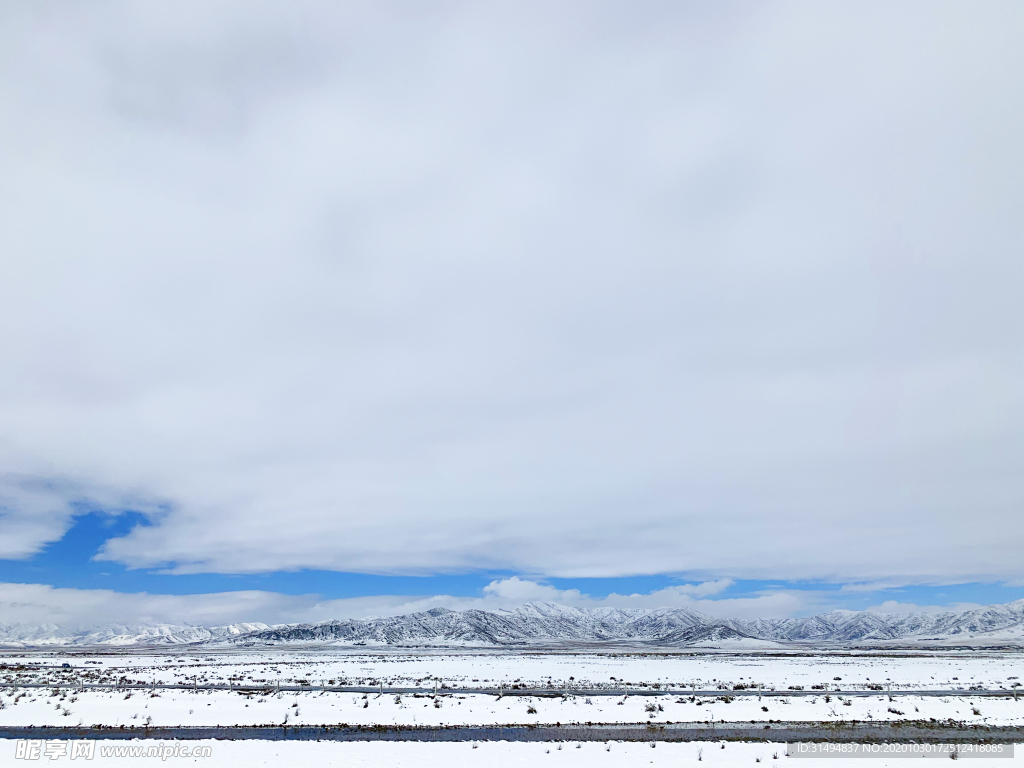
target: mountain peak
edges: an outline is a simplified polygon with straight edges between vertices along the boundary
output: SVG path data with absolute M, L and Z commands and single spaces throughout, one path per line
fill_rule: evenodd
M 512 609 L 455 611 L 441 607 L 410 615 L 272 626 L 259 623 L 242 623 L 210 628 L 179 625 L 111 625 L 81 630 L 49 625 L 0 625 L 0 644 L 7 647 L 193 645 L 275 645 L 292 643 L 473 645 L 496 647 L 534 643 L 613 642 L 659 646 L 704 646 L 737 641 L 775 647 L 780 643 L 850 645 L 901 642 L 974 639 L 1024 643 L 1024 599 L 1006 605 L 940 613 L 888 614 L 840 610 L 803 618 L 760 620 L 713 618 L 687 608 L 630 609 L 574 607 L 547 601 L 529 602 Z

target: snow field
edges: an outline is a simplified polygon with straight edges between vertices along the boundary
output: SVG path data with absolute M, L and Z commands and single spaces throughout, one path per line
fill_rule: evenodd
M 1 658 L 0 725 L 209 726 L 214 725 L 456 725 L 729 721 L 834 721 L 955 720 L 973 724 L 1024 725 L 1024 694 L 1013 700 L 1011 690 L 1024 666 L 1022 654 L 838 655 L 692 654 L 382 653 L 352 655 L 329 650 L 318 653 L 268 652 L 217 654 L 8 654 Z M 236 691 L 184 690 L 114 690 L 119 680 L 147 684 L 155 682 L 207 685 L 351 685 L 439 689 L 439 694 L 359 694 L 325 691 L 243 694 Z M 555 697 L 496 696 L 482 693 L 451 693 L 450 688 L 491 689 L 500 686 L 551 690 Z M 606 696 L 573 691 L 598 688 L 626 688 L 634 692 L 694 687 L 715 693 Z M 808 696 L 741 696 L 733 689 L 759 687 L 769 690 L 801 689 Z M 954 696 L 920 696 L 900 691 L 960 689 Z M 971 696 L 970 686 L 1006 691 L 1006 697 Z M 112 686 L 105 690 L 68 688 L 77 681 Z M 62 684 L 59 688 L 17 688 L 27 683 Z M 861 692 L 859 696 L 835 692 L 835 687 Z M 66 659 L 74 669 L 60 669 Z
M 1008 690 L 1024 671 L 1024 652 L 986 653 L 772 655 L 768 654 L 673 654 L 643 653 L 583 654 L 494 651 L 487 653 L 413 653 L 394 651 L 357 655 L 329 649 L 316 652 L 265 651 L 209 655 L 110 653 L 92 655 L 53 653 L 0 655 L 0 680 L 32 682 L 66 681 L 111 682 L 123 676 L 138 682 L 292 685 L 301 682 L 317 686 L 333 680 L 339 685 L 432 686 L 435 680 L 448 687 L 491 688 L 499 685 L 554 689 L 661 685 L 685 689 L 758 684 L 783 690 L 790 686 L 862 689 L 871 684 L 893 689 L 967 690 L 971 685 Z M 66 673 L 59 668 L 62 662 L 72 663 L 74 669 Z M 19 665 L 41 669 L 17 671 Z
M 933 719 L 992 725 L 1024 725 L 1024 699 L 937 697 L 882 695 L 850 697 L 831 695 L 788 699 L 735 698 L 729 703 L 719 699 L 666 696 L 619 696 L 519 697 L 464 694 L 430 696 L 296 692 L 248 696 L 226 691 L 199 692 L 177 691 L 62 692 L 55 697 L 51 689 L 25 689 L 1 693 L 0 723 L 11 726 L 44 725 L 160 726 L 377 724 L 410 726 L 599 723 L 653 723 L 707 721 L 887 721 Z
M 207 758 L 147 758 L 103 757 L 98 748 L 93 759 L 85 764 L 94 768 L 123 768 L 128 765 L 206 765 L 221 768 L 291 768 L 298 765 L 355 768 L 454 768 L 484 766 L 488 768 L 621 768 L 625 766 L 692 766 L 696 768 L 766 768 L 784 763 L 812 768 L 823 761 L 786 758 L 786 744 L 756 743 L 725 743 L 706 742 L 645 744 L 627 742 L 537 743 L 484 742 L 476 743 L 215 741 L 188 742 L 190 746 L 209 745 L 213 754 Z M 1018 745 L 1013 759 L 971 759 L 971 768 L 1020 768 L 1024 763 L 1024 750 Z M 907 765 L 903 759 L 850 759 L 837 764 L 843 768 L 884 768 L 888 765 Z M 26 765 L 25 760 L 15 760 L 15 742 L 0 739 L 0 766 Z M 96 742 L 100 744 L 154 745 L 171 743 L 139 740 L 130 742 Z

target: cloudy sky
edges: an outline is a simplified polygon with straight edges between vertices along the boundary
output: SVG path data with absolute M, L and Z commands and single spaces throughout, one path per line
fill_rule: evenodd
M 116 621 L 290 620 L 547 599 L 579 604 L 686 605 L 730 615 L 793 615 L 831 608 L 1002 602 L 1024 596 L 1024 34 L 1020 2 L 613 3 L 57 2 L 17 1 L 0 5 L 0 623 L 60 619 L 81 610 Z

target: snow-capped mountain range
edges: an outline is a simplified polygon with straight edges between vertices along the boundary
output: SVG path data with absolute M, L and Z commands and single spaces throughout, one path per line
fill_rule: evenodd
M 270 629 L 269 625 L 261 623 L 241 623 L 226 626 L 210 627 L 164 624 L 142 625 L 106 625 L 85 630 L 71 630 L 54 624 L 36 625 L 15 624 L 11 625 L 0 625 L 0 647 L 101 646 L 185 645 L 227 640 L 236 636 Z
M 611 608 L 577 608 L 551 603 L 529 603 L 513 609 L 454 611 L 442 608 L 402 616 L 270 626 L 256 622 L 217 627 L 163 625 L 98 627 L 84 631 L 70 631 L 57 626 L 0 625 L 0 646 L 12 647 L 213 645 L 226 648 L 308 645 L 406 645 L 503 647 L 529 645 L 621 642 L 665 647 L 764 646 L 915 644 L 1024 644 L 1024 601 L 957 612 L 896 614 L 838 611 L 802 618 L 767 620 L 718 619 L 687 609 L 624 610 Z

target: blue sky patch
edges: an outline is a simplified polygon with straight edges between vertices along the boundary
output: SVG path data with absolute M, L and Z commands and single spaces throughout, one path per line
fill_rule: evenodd
M 518 574 L 497 571 L 462 574 L 440 574 L 423 577 L 378 575 L 317 570 L 279 571 L 269 573 L 235 575 L 210 573 L 177 575 L 142 569 L 132 570 L 113 562 L 93 559 L 106 540 L 126 535 L 135 526 L 148 524 L 145 516 L 134 512 L 112 515 L 94 511 L 80 515 L 65 535 L 28 560 L 0 560 L 0 580 L 5 582 L 46 584 L 56 587 L 183 595 L 242 590 L 259 590 L 293 595 L 316 594 L 328 599 L 381 595 L 430 596 L 434 595 L 481 596 L 488 583 Z M 969 583 L 934 586 L 915 585 L 860 591 L 843 590 L 841 584 L 805 581 L 738 580 L 709 599 L 751 598 L 782 591 L 814 592 L 825 608 L 864 609 L 889 600 L 920 605 L 954 605 L 960 603 L 998 604 L 1024 598 L 1024 587 L 990 583 Z M 688 576 L 684 574 L 610 578 L 536 579 L 561 590 L 575 590 L 598 599 L 616 593 L 621 595 L 646 594 L 681 584 L 711 580 L 706 576 Z

